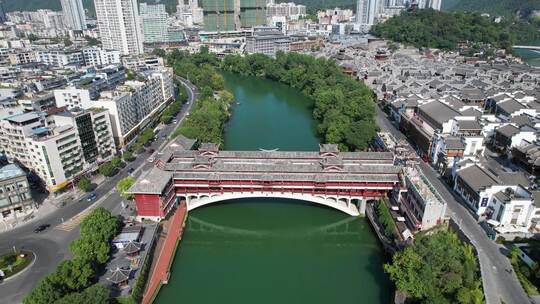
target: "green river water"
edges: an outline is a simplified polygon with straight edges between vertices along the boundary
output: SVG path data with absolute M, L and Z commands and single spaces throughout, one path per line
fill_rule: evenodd
M 369 304 L 390 303 L 392 295 L 391 285 L 382 268 L 384 254 L 366 220 L 352 217 L 335 210 L 305 202 L 276 199 L 249 199 L 228 201 L 199 208 L 190 212 L 184 234 L 171 269 L 172 273 L 168 284 L 163 286 L 155 303 L 215 304 L 220 303 L 243 304 L 293 304 L 298 303 L 321 304 L 337 303 L 348 304 Z M 314 132 L 314 122 L 311 117 L 310 100 L 288 87 L 271 81 L 225 74 L 226 88 L 234 94 L 238 104 L 234 105 L 233 114 L 226 132 L 224 149 L 237 150 L 279 149 L 284 150 L 317 150 L 319 141 Z

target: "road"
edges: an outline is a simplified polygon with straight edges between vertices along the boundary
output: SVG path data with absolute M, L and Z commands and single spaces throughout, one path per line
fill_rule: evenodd
M 99 199 L 92 205 L 84 201 L 75 201 L 38 221 L 31 224 L 18 226 L 13 229 L 0 234 L 0 252 L 6 252 L 12 250 L 14 245 L 18 249 L 32 250 L 38 256 L 31 268 L 10 280 L 0 283 L 0 304 L 20 303 L 26 294 L 47 274 L 53 271 L 59 262 L 72 256 L 69 250 L 69 243 L 79 237 L 79 224 L 83 214 L 88 213 L 88 209 L 99 206 L 104 207 L 116 214 L 121 214 L 122 208 L 120 204 L 122 200 L 119 194 L 115 192 L 114 187 L 118 181 L 128 175 L 127 171 L 129 167 L 135 169 L 134 176 L 136 177 L 149 170 L 154 165 L 146 160 L 148 155 L 143 153 L 114 176 L 109 178 L 94 191 Z M 177 77 L 183 84 L 188 94 L 188 102 L 184 104 L 177 117 L 178 123 L 164 126 L 158 134 L 157 138 L 149 148 L 157 150 L 167 143 L 169 134 L 183 121 L 194 105 L 198 93 L 196 87 L 184 79 Z M 34 234 L 33 229 L 40 224 L 50 224 L 51 228 L 39 234 Z
M 521 286 L 514 272 L 508 273 L 505 269 L 513 269 L 508 259 L 504 254 L 505 251 L 503 247 L 488 239 L 486 234 L 466 207 L 459 202 L 460 198 L 454 195 L 454 193 L 447 184 L 442 181 L 440 177 L 432 167 L 421 161 L 420 167 L 427 179 L 436 187 L 438 191 L 447 203 L 449 214 L 453 220 L 470 240 L 477 250 L 479 260 L 481 268 L 484 292 L 487 304 L 500 304 L 502 299 L 507 304 L 522 304 L 531 303 L 531 301 Z M 383 111 L 377 107 L 377 115 L 376 120 L 382 131 L 389 132 L 397 139 L 407 139 L 387 118 Z

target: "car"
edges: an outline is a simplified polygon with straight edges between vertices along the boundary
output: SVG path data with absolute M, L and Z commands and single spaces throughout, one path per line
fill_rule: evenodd
M 88 201 L 86 202 L 91 202 L 96 200 L 97 196 L 95 193 L 90 193 L 92 194 L 89 194 L 86 200 Z
M 127 169 L 128 174 L 132 174 L 135 170 L 135 169 L 131 167 Z
M 38 233 L 42 232 L 51 226 L 49 225 L 51 224 L 43 224 L 41 225 L 40 225 L 34 229 L 34 233 Z
M 155 159 L 153 158 L 155 157 L 150 157 L 149 159 L 148 157 L 148 162 L 153 163 Z
M 178 121 L 179 120 L 175 119 L 173 121 L 174 124 L 178 123 Z
M 149 148 L 147 152 L 150 154 L 154 153 L 155 151 L 155 149 L 151 148 L 150 149 Z

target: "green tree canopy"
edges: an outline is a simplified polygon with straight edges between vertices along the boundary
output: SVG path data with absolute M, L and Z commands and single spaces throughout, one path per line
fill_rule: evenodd
M 112 303 L 110 292 L 108 288 L 100 284 L 95 284 L 77 293 L 72 293 L 54 302 L 54 304 L 107 304 Z
M 114 173 L 116 168 L 115 167 L 111 162 L 106 162 L 99 166 L 99 170 L 98 168 L 99 173 L 105 176 L 112 176 Z
M 483 303 L 483 293 L 480 287 L 480 282 L 478 274 L 478 263 L 471 246 L 461 242 L 453 232 L 440 231 L 416 240 L 414 245 L 407 247 L 404 251 L 396 253 L 393 257 L 391 263 L 385 265 L 385 269 L 390 275 L 391 280 L 396 284 L 398 290 L 403 291 L 416 300 L 428 303 Z
M 76 185 L 77 187 L 78 188 L 83 191 L 86 192 L 90 191 L 92 187 L 92 184 L 90 180 L 86 177 L 81 177 L 79 181 L 78 181 Z
M 127 190 L 135 183 L 135 179 L 131 176 L 128 176 L 117 182 L 116 188 L 118 192 L 124 199 L 128 200 L 132 200 L 133 198 L 133 194 L 126 193 Z
M 510 52 L 514 44 L 519 41 L 530 41 L 540 38 L 540 34 L 535 26 L 518 19 L 505 19 L 499 22 L 495 22 L 492 17 L 483 16 L 479 13 L 459 12 L 451 13 L 426 9 L 405 12 L 391 18 L 383 23 L 379 23 L 372 27 L 371 32 L 377 36 L 417 47 L 425 47 L 452 50 L 456 49 L 461 42 L 490 44 L 498 48 L 503 48 Z

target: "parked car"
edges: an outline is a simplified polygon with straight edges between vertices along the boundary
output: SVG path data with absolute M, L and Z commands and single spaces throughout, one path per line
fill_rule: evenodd
M 174 124 L 177 124 L 178 122 L 177 118 L 176 120 L 175 118 L 173 121 Z
M 39 233 L 45 230 L 50 227 L 50 224 L 44 224 L 40 225 L 34 229 L 34 233 Z
M 153 163 L 155 159 L 154 158 L 153 156 L 152 156 L 148 158 L 148 162 Z
M 129 172 L 127 173 L 131 175 L 135 170 L 134 168 L 130 167 L 131 168 L 128 168 L 127 172 Z
M 97 196 L 95 193 L 90 193 L 92 194 L 89 194 L 86 200 L 88 201 L 86 202 L 91 202 L 96 200 Z

